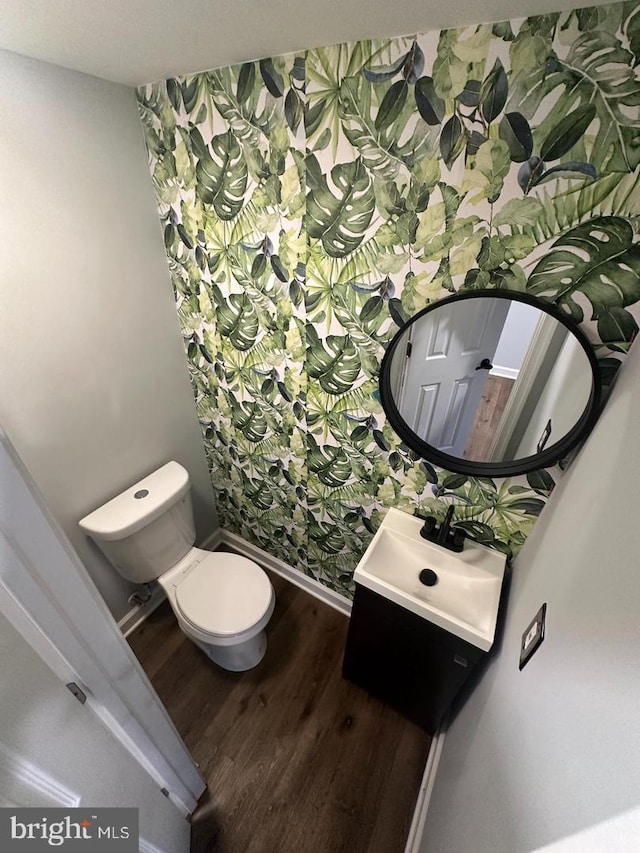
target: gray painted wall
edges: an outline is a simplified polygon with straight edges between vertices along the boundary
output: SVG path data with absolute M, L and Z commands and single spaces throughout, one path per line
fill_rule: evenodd
M 133 90 L 6 52 L 0 52 L 0 162 L 2 166 L 2 200 L 0 222 L 3 246 L 0 294 L 0 419 L 53 513 L 74 545 L 116 619 L 124 615 L 131 586 L 121 579 L 76 525 L 79 518 L 168 460 L 177 459 L 191 472 L 200 541 L 217 527 L 213 498 L 183 350 Z
M 447 735 L 422 842 L 421 853 L 524 853 L 579 833 L 610 836 L 612 842 L 599 850 L 627 850 L 614 844 L 617 818 L 640 805 L 640 740 L 638 722 L 640 703 L 640 571 L 637 564 L 640 551 L 640 458 L 637 449 L 640 426 L 640 347 L 633 348 L 606 409 L 576 461 L 560 482 L 516 562 L 501 649 L 473 694 L 454 720 Z M 522 672 L 518 671 L 520 636 L 543 602 L 548 603 L 546 640 Z

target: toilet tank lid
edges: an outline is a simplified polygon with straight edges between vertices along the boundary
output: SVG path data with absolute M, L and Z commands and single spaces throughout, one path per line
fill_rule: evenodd
M 189 475 L 186 469 L 175 461 L 170 461 L 79 521 L 79 526 L 96 540 L 114 541 L 122 539 L 135 533 L 160 516 L 185 495 L 189 490 Z

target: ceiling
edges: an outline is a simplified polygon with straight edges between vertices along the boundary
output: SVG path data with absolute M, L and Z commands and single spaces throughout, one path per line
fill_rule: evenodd
M 121 0 L 0 0 L 0 47 L 15 52 L 120 83 L 133 85 L 306 48 L 372 37 L 403 35 L 470 23 L 487 22 L 588 5 L 588 0 L 477 0 L 473 4 L 465 0 L 309 0 Z

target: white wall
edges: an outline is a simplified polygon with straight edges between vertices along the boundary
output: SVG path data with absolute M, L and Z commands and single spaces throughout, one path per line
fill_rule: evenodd
M 568 333 L 533 411 L 515 456 L 520 458 L 535 454 L 540 439 L 548 421 L 552 423 L 552 430 L 546 446 L 548 448 L 563 437 L 577 424 L 589 401 L 593 384 L 591 367 L 582 347 L 576 338 Z
M 0 138 L 2 267 L 0 273 L 0 419 L 52 511 L 74 545 L 116 618 L 126 613 L 130 585 L 120 579 L 92 543 L 76 527 L 79 518 L 171 458 L 180 461 L 192 474 L 199 540 L 217 526 L 210 483 L 183 350 L 133 90 L 6 52 L 0 52 Z
M 579 455 L 558 486 L 516 561 L 501 650 L 449 729 L 425 826 L 420 853 L 525 853 L 579 833 L 611 838 L 598 849 L 624 852 L 633 848 L 616 846 L 617 818 L 640 805 L 640 738 L 637 731 L 640 702 L 640 571 L 637 563 L 640 552 L 640 459 L 637 448 L 640 425 L 640 347 L 633 348 L 601 419 Z M 548 603 L 546 640 L 521 673 L 518 669 L 520 636 L 543 602 Z
M 492 360 L 494 365 L 492 375 L 501 375 L 516 379 L 540 317 L 540 311 L 535 307 L 522 303 L 513 301 L 510 306 L 506 321 L 495 353 Z

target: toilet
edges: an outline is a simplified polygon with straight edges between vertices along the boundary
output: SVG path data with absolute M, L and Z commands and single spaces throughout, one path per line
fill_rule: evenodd
M 127 580 L 139 584 L 157 579 L 164 590 L 183 632 L 219 666 L 232 671 L 243 671 L 253 668 L 262 660 L 266 650 L 265 628 L 273 612 L 276 597 L 271 582 L 262 568 L 246 557 L 224 552 L 210 552 L 194 547 L 195 530 L 188 472 L 177 462 L 171 461 L 82 519 L 78 526 L 94 540 L 117 571 Z

